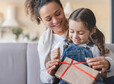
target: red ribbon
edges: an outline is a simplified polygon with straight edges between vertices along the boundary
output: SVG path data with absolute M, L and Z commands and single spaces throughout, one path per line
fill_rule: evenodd
M 96 80 L 96 77 L 95 77 L 82 69 L 76 66 L 75 64 L 85 64 L 87 62 L 79 62 L 73 63 L 73 59 L 72 58 L 71 63 L 68 63 L 64 61 L 62 62 L 58 62 L 64 64 L 68 64 L 68 66 L 64 71 L 60 77 L 61 80 L 62 78 L 63 77 L 65 73 L 68 69 L 70 66 L 71 65 L 78 69 L 84 73 L 88 75 L 94 79 Z

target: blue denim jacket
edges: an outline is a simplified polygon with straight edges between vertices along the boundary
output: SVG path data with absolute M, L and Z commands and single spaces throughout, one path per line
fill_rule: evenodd
M 78 46 L 72 43 L 70 43 L 66 49 L 64 46 L 63 54 L 61 60 L 62 61 L 67 57 L 68 57 L 79 62 L 86 62 L 85 57 L 92 58 L 93 58 L 92 52 L 88 49 L 90 48 L 81 47 L 83 46 Z

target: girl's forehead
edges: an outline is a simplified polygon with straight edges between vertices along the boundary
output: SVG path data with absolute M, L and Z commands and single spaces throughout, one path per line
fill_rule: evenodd
M 71 20 L 69 20 L 69 29 L 84 30 L 88 30 L 88 29 L 83 22 L 79 21 Z
M 69 20 L 69 26 L 85 26 L 83 22 L 74 20 Z

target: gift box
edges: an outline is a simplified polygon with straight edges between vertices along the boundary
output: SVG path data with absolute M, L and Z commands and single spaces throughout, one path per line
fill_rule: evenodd
M 56 72 L 55 75 L 57 78 L 62 79 L 62 80 L 68 82 L 66 83 L 75 84 L 95 84 L 97 79 L 99 76 L 99 72 L 98 71 L 91 68 L 83 64 L 85 63 L 81 62 L 78 62 L 71 59 L 67 57 L 66 57 L 64 61 L 65 62 L 60 62 L 62 63 Z

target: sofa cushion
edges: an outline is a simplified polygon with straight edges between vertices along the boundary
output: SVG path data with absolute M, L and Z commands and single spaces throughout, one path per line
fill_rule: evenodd
M 14 43 L 16 44 L 10 43 L 1 43 L 0 46 L 0 84 L 27 84 L 27 83 L 26 79 L 27 80 L 26 65 L 26 48 L 27 44 L 25 43 L 20 43 L 22 44 L 18 43 Z

